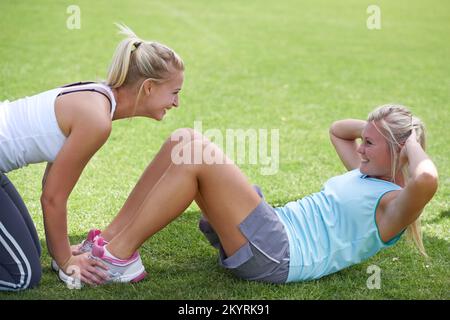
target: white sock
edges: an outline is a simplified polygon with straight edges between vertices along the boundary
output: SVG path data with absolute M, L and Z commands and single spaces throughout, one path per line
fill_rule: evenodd
M 122 260 L 123 262 L 123 259 L 118 258 L 109 252 L 107 248 L 106 249 L 106 245 L 104 246 L 103 247 L 104 251 L 104 255 L 110 258 L 118 260 Z

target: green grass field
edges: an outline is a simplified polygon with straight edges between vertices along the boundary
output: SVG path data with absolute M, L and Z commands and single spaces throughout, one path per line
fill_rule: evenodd
M 395 246 L 381 252 L 369 260 L 317 281 L 284 285 L 273 285 L 249 282 L 237 279 L 218 266 L 216 252 L 197 229 L 199 210 L 194 204 L 176 221 L 144 244 L 140 252 L 150 277 L 136 285 L 109 285 L 70 291 L 50 269 L 50 257 L 46 250 L 40 201 L 40 182 L 46 164 L 32 165 L 7 174 L 22 195 L 36 224 L 43 248 L 43 277 L 39 288 L 16 293 L 0 293 L 0 299 L 395 299 L 450 299 L 450 275 L 450 153 L 448 127 L 450 119 L 450 4 L 447 0 L 376 1 L 381 9 L 381 30 L 370 30 L 366 27 L 367 7 L 375 1 L 351 0 L 340 1 L 312 0 L 249 1 L 163 0 L 98 1 L 2 0 L 0 4 L 0 100 L 11 100 L 43 91 L 69 82 L 103 79 L 115 48 L 120 39 L 113 22 L 126 22 L 141 38 L 163 42 L 177 51 L 187 64 L 180 108 L 170 110 L 163 123 L 141 118 L 115 122 L 110 140 L 94 157 L 85 170 L 69 201 L 69 228 L 71 243 L 80 242 L 90 228 L 104 228 L 121 207 L 138 178 L 168 135 L 178 127 L 193 127 L 195 121 L 202 121 L 204 129 L 280 129 L 280 165 L 277 175 L 263 176 L 258 165 L 243 165 L 242 169 L 254 183 L 261 186 L 269 203 L 277 206 L 317 191 L 326 180 L 345 171 L 329 141 L 328 128 L 332 121 L 343 118 L 365 118 L 374 107 L 389 102 L 405 104 L 428 125 L 428 152 L 440 170 L 439 191 L 423 213 L 424 244 L 431 259 L 424 259 L 405 237 Z M 81 10 L 81 28 L 73 30 L 66 28 L 67 6 L 77 4 Z M 366 284 L 370 264 L 381 267 L 381 289 L 368 289 Z

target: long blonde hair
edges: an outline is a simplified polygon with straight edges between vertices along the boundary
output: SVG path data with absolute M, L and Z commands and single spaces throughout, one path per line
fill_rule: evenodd
M 378 130 L 386 139 L 389 147 L 391 158 L 391 179 L 395 184 L 395 178 L 398 170 L 399 158 L 401 148 L 410 135 L 413 129 L 415 131 L 417 140 L 425 151 L 426 145 L 426 136 L 425 127 L 422 121 L 418 118 L 412 115 L 410 111 L 405 107 L 401 105 L 391 104 L 387 104 L 377 108 L 368 115 L 368 122 L 372 122 Z M 409 237 L 413 239 L 418 249 L 422 255 L 427 256 L 422 239 L 422 233 L 420 219 L 420 214 L 417 219 L 407 227 L 407 233 Z M 402 166 L 401 171 L 405 183 L 409 177 L 407 166 Z
M 116 88 L 127 85 L 133 85 L 142 78 L 149 79 L 157 82 L 161 82 L 168 78 L 173 69 L 183 71 L 184 67 L 183 61 L 173 50 L 166 46 L 157 42 L 151 41 L 146 41 L 139 38 L 130 28 L 123 24 L 115 23 L 119 29 L 119 33 L 127 37 L 121 41 L 117 47 L 110 65 L 107 77 L 106 84 L 112 88 Z

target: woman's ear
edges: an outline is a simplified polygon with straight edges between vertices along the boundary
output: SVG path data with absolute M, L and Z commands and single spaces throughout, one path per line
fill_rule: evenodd
M 144 80 L 143 84 L 144 94 L 148 96 L 149 95 L 150 95 L 152 89 L 154 84 L 153 85 L 153 81 L 150 79 L 145 79 L 147 80 Z

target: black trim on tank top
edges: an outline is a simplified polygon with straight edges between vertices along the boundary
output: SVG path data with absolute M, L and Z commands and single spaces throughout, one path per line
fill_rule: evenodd
M 65 88 L 75 86 L 89 84 L 95 84 L 98 82 L 91 81 L 88 81 L 84 82 L 80 82 L 72 83 L 62 86 L 61 87 L 61 88 Z
M 95 89 L 80 89 L 78 90 L 69 91 L 65 92 L 61 92 L 58 96 L 59 96 L 71 93 L 78 92 L 87 91 L 96 92 L 101 94 L 105 96 L 108 100 L 111 106 L 112 106 L 112 103 L 110 97 L 104 93 Z
M 105 96 L 108 100 L 110 104 L 110 112 L 112 112 L 112 102 L 109 96 L 103 92 L 100 91 L 93 88 L 89 89 L 81 89 L 63 92 L 59 93 L 58 96 L 60 96 L 71 93 L 78 92 L 86 91 L 95 92 L 99 93 Z M 60 87 L 63 88 L 67 88 L 75 86 L 93 84 L 97 84 L 97 82 L 89 81 L 91 82 L 79 82 L 68 84 Z

